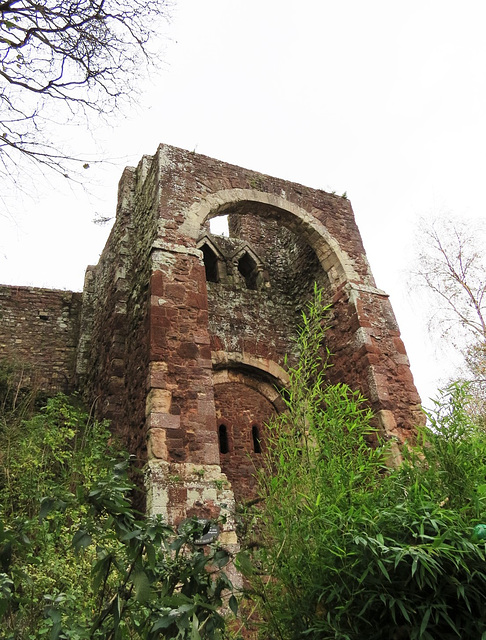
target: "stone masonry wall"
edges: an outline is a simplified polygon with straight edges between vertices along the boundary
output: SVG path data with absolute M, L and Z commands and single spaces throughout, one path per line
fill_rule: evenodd
M 396 320 L 386 294 L 364 286 L 348 284 L 336 291 L 333 302 L 331 328 L 326 336 L 331 350 L 333 367 L 328 371 L 331 382 L 345 382 L 353 388 L 358 388 L 369 401 L 376 414 L 378 426 L 382 428 L 384 432 L 395 436 L 400 443 L 414 436 L 416 426 L 423 423 L 424 418 L 420 405 L 420 398 L 415 388 L 409 362 Z
M 128 204 L 132 197 L 133 181 L 129 170 L 125 172 L 120 184 L 117 214 L 117 223 L 112 230 L 97 266 L 88 268 L 83 295 L 83 311 L 81 329 L 80 349 L 77 368 L 79 379 L 89 403 L 95 406 L 97 416 L 112 419 L 114 427 L 127 445 L 131 439 L 126 421 L 124 402 L 125 394 L 126 345 L 127 323 L 126 318 L 127 292 L 128 252 L 126 248 L 128 242 L 129 208 Z
M 271 286 L 283 292 L 289 299 L 295 316 L 300 321 L 301 312 L 312 295 L 314 283 L 328 291 L 330 296 L 330 285 L 328 277 L 322 268 L 314 251 L 304 239 L 280 224 L 278 220 L 274 219 L 261 218 L 254 214 L 229 214 L 228 221 L 230 236 L 247 241 L 254 250 L 261 256 L 268 271 Z
M 224 348 L 229 351 L 247 351 L 281 363 L 285 354 L 295 359 L 295 340 L 302 313 L 313 292 L 314 284 L 325 289 L 329 298 L 330 288 L 328 279 L 311 247 L 295 234 L 273 220 L 262 220 L 255 216 L 230 214 L 230 238 L 211 236 L 213 241 L 225 255 L 231 255 L 238 246 L 249 247 L 261 262 L 262 281 L 255 290 L 249 290 L 243 278 L 239 277 L 236 262 L 232 266 L 233 277 L 224 279 L 217 283 L 208 283 L 210 329 L 213 350 Z M 238 224 L 233 222 L 236 217 Z
M 385 434 L 400 441 L 412 434 L 421 417 L 418 398 L 406 355 L 387 295 L 376 287 L 348 199 L 262 174 L 162 144 L 153 156 L 145 156 L 136 168 L 127 168 L 120 181 L 116 223 L 97 266 L 88 268 L 79 321 L 80 298 L 78 294 L 3 287 L 0 292 L 3 313 L 0 355 L 25 357 L 40 367 L 46 386 L 71 388 L 75 383 L 74 358 L 77 343 L 76 377 L 89 402 L 94 403 L 98 417 L 107 417 L 141 467 L 145 464 L 149 511 L 163 513 L 173 524 L 192 514 L 227 515 L 225 543 L 235 543 L 231 512 L 233 494 L 227 475 L 239 500 L 252 494 L 252 465 L 258 462 L 258 448 L 265 446 L 263 423 L 278 407 L 276 387 L 285 386 L 285 354 L 295 358 L 295 341 L 300 313 L 312 295 L 315 282 L 325 290 L 325 300 L 333 303 L 327 346 L 333 354 L 330 378 L 360 390 L 368 399 Z M 219 215 L 229 215 L 230 239 L 209 234 L 208 220 Z
M 161 175 L 170 176 L 166 198 L 171 207 L 171 226 L 164 225 L 164 236 L 181 245 L 191 247 L 205 230 L 206 217 L 228 214 L 232 217 L 254 216 L 265 221 L 275 221 L 313 249 L 329 279 L 332 299 L 336 303 L 334 313 L 334 331 L 329 334 L 330 349 L 335 355 L 333 360 L 336 371 L 342 371 L 344 380 L 368 396 L 386 432 L 402 440 L 404 433 L 413 431 L 415 424 L 421 421 L 418 397 L 403 349 L 391 335 L 384 339 L 386 332 L 397 333 L 391 320 L 393 314 L 387 296 L 376 287 L 349 201 L 335 195 L 259 174 L 212 159 L 162 145 L 153 160 L 159 163 Z M 253 225 L 252 242 L 258 241 L 258 227 Z M 370 322 L 379 333 L 374 339 L 370 332 Z M 168 212 L 164 209 L 161 217 L 168 218 Z M 395 417 L 391 421 L 390 410 Z
M 84 295 L 78 374 L 89 402 L 95 402 L 97 415 L 111 419 L 114 431 L 122 438 L 123 444 L 135 458 L 138 468 L 147 462 L 147 449 L 145 423 L 147 384 L 149 373 L 149 351 L 150 329 L 148 312 L 150 296 L 150 282 L 152 270 L 151 251 L 157 228 L 153 211 L 158 200 L 156 177 L 144 159 L 137 169 L 126 169 L 120 182 L 116 222 L 97 266 L 88 268 Z M 139 192 L 140 183 L 144 184 L 144 193 Z
M 47 393 L 70 392 L 75 389 L 75 362 L 78 339 L 81 304 L 81 294 L 70 292 L 28 287 L 0 286 L 0 359 L 14 362 L 25 367 L 22 384 L 26 387 L 33 386 Z
M 260 465 L 262 455 L 266 447 L 266 437 L 265 424 L 275 412 L 275 408 L 269 401 L 256 390 L 250 389 L 244 384 L 237 382 L 219 384 L 215 386 L 215 398 L 218 429 L 223 428 L 227 438 L 227 447 L 222 447 L 220 442 L 221 467 L 231 483 L 238 503 L 253 497 L 255 482 L 255 471 Z M 260 451 L 255 447 L 254 433 L 258 435 Z

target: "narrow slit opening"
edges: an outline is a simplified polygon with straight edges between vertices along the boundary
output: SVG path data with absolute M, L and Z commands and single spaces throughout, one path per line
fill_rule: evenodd
M 261 447 L 261 443 L 259 429 L 257 425 L 253 425 L 252 428 L 252 432 L 253 448 L 254 452 L 258 454 L 262 453 Z
M 228 440 L 227 427 L 222 423 L 219 427 L 218 432 L 219 446 L 219 450 L 221 454 L 225 454 L 229 452 L 229 445 Z

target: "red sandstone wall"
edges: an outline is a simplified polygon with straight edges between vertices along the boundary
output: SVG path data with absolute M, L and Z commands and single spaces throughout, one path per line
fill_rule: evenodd
M 254 472 L 259 466 L 262 454 L 255 451 L 252 433 L 252 427 L 257 427 L 260 436 L 262 453 L 266 446 L 266 437 L 265 424 L 275 412 L 273 405 L 257 391 L 241 383 L 223 383 L 215 386 L 215 399 L 218 428 L 223 424 L 226 429 L 228 440 L 228 453 L 220 453 L 221 465 L 223 471 L 231 482 L 237 503 L 252 497 L 255 484 Z
M 151 419 L 150 427 L 154 430 L 163 429 L 165 433 L 166 455 L 169 461 L 205 464 L 218 464 L 218 452 L 212 382 L 211 352 L 209 344 L 207 300 L 205 270 L 198 257 L 190 254 L 175 252 L 161 257 L 151 281 L 150 346 L 151 360 L 154 366 L 163 363 L 163 370 L 151 376 L 151 388 L 166 393 L 167 406 L 156 409 Z
M 240 189 L 255 190 L 284 198 L 321 220 L 331 235 L 337 239 L 341 247 L 350 257 L 360 279 L 368 285 L 376 286 L 366 258 L 360 234 L 356 225 L 350 201 L 339 196 L 277 178 L 265 175 L 211 158 L 162 144 L 154 157 L 154 162 L 159 164 L 161 173 L 165 179 L 164 186 L 164 195 L 159 206 L 159 214 L 163 221 L 171 220 L 171 224 L 164 223 L 164 239 L 169 242 L 183 243 L 189 246 L 194 246 L 195 237 L 181 237 L 180 226 L 185 220 L 188 207 L 201 200 L 209 194 L 223 190 Z M 233 207 L 223 206 L 218 213 L 225 214 L 230 213 L 258 215 L 264 218 L 271 217 L 274 213 L 268 205 L 252 202 L 237 204 Z M 279 226 L 288 224 L 292 231 L 301 234 L 303 230 L 299 222 L 282 212 L 277 212 L 277 221 Z
M 198 217 L 198 204 L 216 193 L 235 193 L 235 200 L 215 199 L 209 214 L 229 214 L 232 230 L 242 235 L 262 261 L 271 289 L 245 290 L 230 272 L 228 282 L 208 283 L 209 331 L 212 351 L 238 351 L 249 356 L 260 356 L 282 364 L 285 353 L 291 348 L 296 329 L 290 309 L 298 310 L 310 296 L 313 277 L 326 284 L 321 265 L 328 269 L 330 297 L 335 300 L 333 330 L 328 337 L 334 356 L 335 376 L 366 394 L 387 432 L 401 438 L 419 421 L 418 398 L 404 353 L 397 341 L 398 335 L 387 296 L 376 289 L 349 201 L 334 195 L 260 174 L 171 147 L 161 146 L 153 160 L 158 172 L 161 196 L 158 204 L 159 232 L 157 243 L 163 264 L 159 267 L 161 283 L 151 300 L 152 336 L 152 360 L 166 362 L 169 368 L 160 388 L 171 396 L 172 402 L 158 428 L 165 429 L 165 441 L 181 460 L 203 462 L 204 439 L 209 461 L 214 461 L 211 430 L 208 421 L 213 419 L 210 409 L 201 413 L 190 387 L 210 405 L 212 388 L 196 336 L 205 338 L 200 313 L 206 313 L 205 303 L 200 300 L 203 289 L 195 268 L 197 260 L 192 251 L 207 227 L 203 217 Z M 192 263 L 192 269 L 185 269 L 183 280 L 176 280 L 174 274 L 184 260 Z M 270 205 L 271 195 L 289 204 L 288 208 Z M 321 263 L 307 270 L 316 251 Z M 323 225 L 318 232 L 308 221 Z M 301 208 L 298 215 L 292 212 L 292 206 Z M 195 449 L 190 443 L 191 439 L 200 442 Z M 260 202 L 250 198 L 263 194 Z
M 33 385 L 48 393 L 73 391 L 75 384 L 75 362 L 79 328 L 79 320 L 81 305 L 81 294 L 63 291 L 26 287 L 0 286 L 0 360 L 4 359 L 27 365 L 23 382 L 26 387 Z
M 83 299 L 83 309 L 80 350 L 78 361 L 78 373 L 88 401 L 95 403 L 97 415 L 111 420 L 113 430 L 120 436 L 125 447 L 135 457 L 137 466 L 142 467 L 146 461 L 145 407 L 149 361 L 149 319 L 148 315 L 151 270 L 150 249 L 156 236 L 155 208 L 159 198 L 157 178 L 142 162 L 138 170 L 127 168 L 120 181 L 118 198 L 117 219 L 97 266 L 88 269 Z M 137 195 L 138 180 L 144 171 L 144 197 Z
M 416 426 L 424 423 L 424 415 L 420 408 L 420 399 L 414 384 L 409 362 L 396 320 L 387 295 L 361 290 L 355 305 L 349 302 L 350 298 L 357 295 L 357 287 L 344 287 L 335 293 L 331 326 L 327 336 L 328 344 L 332 354 L 333 367 L 328 371 L 331 382 L 345 382 L 355 389 L 359 389 L 368 400 L 375 411 L 382 411 L 385 422 L 377 422 L 386 432 L 392 430 L 399 440 L 403 441 L 413 436 Z

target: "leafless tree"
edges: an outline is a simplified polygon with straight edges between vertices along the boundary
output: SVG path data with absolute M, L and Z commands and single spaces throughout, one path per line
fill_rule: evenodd
M 423 222 L 420 227 L 419 234 L 417 265 L 413 274 L 415 283 L 425 288 L 428 293 L 433 327 L 438 328 L 447 336 L 453 336 L 460 332 L 467 342 L 477 342 L 486 343 L 486 252 L 483 244 L 484 230 L 481 225 L 473 221 L 455 220 L 448 218 L 429 223 Z
M 0 175 L 7 176 L 26 158 L 65 175 L 75 158 L 46 136 L 49 122 L 63 123 L 72 122 L 92 111 L 106 115 L 119 107 L 121 100 L 130 96 L 148 63 L 155 61 L 157 53 L 153 46 L 160 32 L 161 21 L 167 18 L 170 0 L 6 0 L 0 2 Z
M 486 415 L 486 264 L 485 227 L 477 221 L 453 219 L 449 217 L 429 222 L 421 221 L 418 238 L 418 255 L 416 265 L 412 275 L 412 283 L 423 287 L 427 295 L 427 310 L 430 320 L 430 328 L 433 332 L 438 331 L 462 353 L 466 367 L 466 373 L 461 376 L 469 382 L 473 393 L 472 412 L 484 419 Z

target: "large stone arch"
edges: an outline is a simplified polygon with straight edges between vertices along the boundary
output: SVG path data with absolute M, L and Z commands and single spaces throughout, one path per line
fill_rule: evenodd
M 197 239 L 206 222 L 210 219 L 222 215 L 230 209 L 236 207 L 242 208 L 245 204 L 261 205 L 256 215 L 268 215 L 269 217 L 278 212 L 283 223 L 296 233 L 301 235 L 314 250 L 333 287 L 336 288 L 346 282 L 355 282 L 360 280 L 359 276 L 354 268 L 352 260 L 340 246 L 339 242 L 332 236 L 320 220 L 305 209 L 281 196 L 252 189 L 224 189 L 208 195 L 188 208 L 184 222 L 181 226 L 180 232 Z

